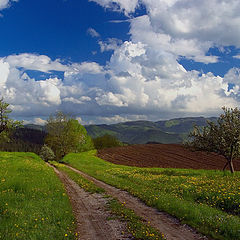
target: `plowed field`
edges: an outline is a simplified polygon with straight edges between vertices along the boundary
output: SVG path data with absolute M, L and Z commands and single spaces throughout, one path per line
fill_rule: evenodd
M 116 164 L 141 167 L 149 167 L 172 168 L 210 169 L 222 169 L 227 161 L 224 158 L 215 154 L 203 152 L 193 152 L 187 149 L 180 145 L 174 144 L 146 144 L 142 145 L 135 145 L 123 147 L 119 147 L 100 150 L 98 153 L 98 156 L 103 159 Z M 240 159 L 236 159 L 234 163 L 235 170 L 240 170 Z

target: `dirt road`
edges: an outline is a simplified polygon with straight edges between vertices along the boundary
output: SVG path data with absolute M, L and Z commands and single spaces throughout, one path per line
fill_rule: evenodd
M 139 216 L 143 218 L 146 222 L 150 222 L 150 225 L 160 231 L 169 240 L 185 240 L 204 239 L 208 239 L 208 238 L 197 233 L 187 225 L 183 225 L 175 218 L 166 213 L 160 212 L 156 209 L 147 206 L 142 202 L 125 191 L 120 190 L 107 184 L 92 177 L 78 170 L 66 165 L 68 167 L 74 171 L 78 173 L 87 179 L 92 181 L 98 186 L 106 190 L 107 194 L 108 194 L 116 198 L 121 202 L 126 202 L 125 206 L 133 210 Z
M 126 224 L 116 219 L 112 219 L 111 213 L 106 210 L 106 204 L 108 200 L 100 194 L 91 194 L 86 192 L 82 189 L 73 181 L 65 174 L 59 171 L 53 167 L 56 173 L 64 185 L 68 195 L 69 195 L 77 225 L 77 232 L 80 240 L 129 240 L 133 238 L 126 234 Z

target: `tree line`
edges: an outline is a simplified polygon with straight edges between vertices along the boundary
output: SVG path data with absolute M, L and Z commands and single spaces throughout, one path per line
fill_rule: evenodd
M 19 151 L 24 152 L 34 152 L 39 155 L 45 160 L 55 160 L 59 161 L 67 154 L 71 152 L 77 153 L 87 151 L 94 149 L 100 149 L 108 147 L 121 146 L 122 144 L 116 137 L 108 135 L 93 139 L 88 135 L 86 129 L 77 120 L 70 116 L 59 111 L 55 114 L 49 116 L 45 127 L 45 131 L 34 129 L 24 128 L 23 123 L 19 121 L 15 121 L 9 118 L 9 114 L 12 112 L 7 103 L 0 99 L 0 151 L 10 151 L 15 152 Z
M 75 119 L 61 112 L 58 112 L 48 118 L 46 126 L 46 132 L 37 130 L 24 129 L 22 123 L 23 122 L 13 120 L 9 118 L 9 114 L 12 112 L 8 103 L 4 102 L 2 97 L 0 100 L 0 150 L 5 151 L 29 151 L 37 153 L 45 160 L 55 160 L 59 161 L 67 154 L 71 152 L 77 153 L 94 149 L 101 149 L 107 147 L 123 146 L 123 145 L 116 137 L 107 135 L 92 139 L 87 133 L 86 129 Z M 228 165 L 231 172 L 234 173 L 234 160 L 240 157 L 240 110 L 237 108 L 229 108 L 223 107 L 223 112 L 218 118 L 217 122 L 208 121 L 206 126 L 201 128 L 196 125 L 193 130 L 189 135 L 189 139 L 184 145 L 195 151 L 204 151 L 213 152 L 225 157 L 226 163 L 223 169 L 224 171 Z

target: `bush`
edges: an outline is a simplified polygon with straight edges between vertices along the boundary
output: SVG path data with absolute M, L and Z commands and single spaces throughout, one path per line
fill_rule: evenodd
M 110 135 L 106 134 L 106 135 L 98 137 L 94 139 L 93 140 L 94 145 L 96 149 L 110 148 L 111 147 L 123 146 L 123 143 L 118 140 L 117 137 Z
M 55 159 L 55 155 L 51 148 L 46 145 L 42 145 L 44 146 L 41 148 L 40 154 L 39 154 L 42 159 L 47 162 Z

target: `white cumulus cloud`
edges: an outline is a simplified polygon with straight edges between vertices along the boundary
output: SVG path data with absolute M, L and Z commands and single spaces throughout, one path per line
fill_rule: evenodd
M 101 52 L 109 51 L 114 50 L 123 43 L 122 40 L 114 38 L 109 38 L 105 41 L 103 41 L 101 40 L 97 42 L 99 43 Z
M 240 48 L 240 2 L 235 0 L 214 0 L 210 1 L 186 0 L 91 0 L 106 8 L 123 12 L 128 16 L 133 16 L 136 9 L 143 3 L 147 11 L 145 15 L 137 18 L 129 17 L 130 25 L 130 39 L 124 42 L 111 38 L 99 41 L 101 51 L 114 50 L 110 60 L 103 66 L 95 62 L 70 63 L 66 64 L 59 60 L 53 60 L 44 55 L 28 54 L 11 55 L 0 59 L 0 93 L 12 106 L 16 114 L 24 116 L 44 117 L 58 109 L 82 117 L 79 122 L 90 118 L 104 122 L 111 122 L 124 121 L 128 119 L 133 120 L 135 116 L 146 116 L 153 119 L 192 115 L 214 115 L 220 112 L 222 106 L 234 107 L 239 105 L 240 97 L 240 68 L 232 68 L 223 76 L 217 76 L 210 72 L 205 74 L 195 70 L 189 71 L 182 66 L 179 60 L 183 58 L 207 64 L 215 63 L 219 61 L 218 57 L 209 54 L 209 49 L 216 47 L 223 49 L 231 45 Z M 59 71 L 64 73 L 62 79 L 51 77 L 38 81 L 27 74 L 28 70 L 44 72 Z M 97 32 L 91 31 L 93 37 L 98 37 Z
M 0 11 L 4 9 L 9 7 L 10 6 L 12 2 L 16 2 L 19 0 L 0 0 Z
M 30 70 L 36 70 L 44 72 L 55 71 L 66 71 L 68 68 L 68 66 L 61 64 L 59 60 L 52 61 L 48 56 L 44 55 L 40 55 L 25 53 L 23 54 L 15 55 L 11 55 L 7 57 L 4 59 L 11 67 L 24 68 Z

